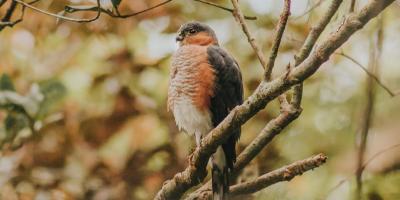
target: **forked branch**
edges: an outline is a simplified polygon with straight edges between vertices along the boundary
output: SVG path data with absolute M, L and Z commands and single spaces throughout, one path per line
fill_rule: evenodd
M 320 166 L 326 162 L 327 158 L 324 154 L 319 154 L 303 160 L 298 161 L 265 174 L 251 181 L 246 182 L 231 186 L 229 196 L 237 196 L 249 194 L 259 191 L 267 187 L 279 182 L 292 180 L 296 176 L 298 176 L 310 170 L 312 170 Z M 207 200 L 211 199 L 212 194 L 211 189 L 204 191 L 195 198 L 193 197 L 190 199 L 203 200 Z
M 283 75 L 269 82 L 263 81 L 252 95 L 241 105 L 232 110 L 230 114 L 201 141 L 200 147 L 197 147 L 191 156 L 191 160 L 189 165 L 184 171 L 177 174 L 170 180 L 166 181 L 161 189 L 155 197 L 157 199 L 179 199 L 187 190 L 196 185 L 204 179 L 206 175 L 206 166 L 209 158 L 219 145 L 221 145 L 230 135 L 233 130 L 239 127 L 267 105 L 271 101 L 288 90 L 293 86 L 302 82 L 316 72 L 322 64 L 328 60 L 330 56 L 356 32 L 393 2 L 395 0 L 370 0 L 368 4 L 357 13 L 348 16 L 342 25 L 326 39 L 320 43 L 314 51 L 297 67 L 291 71 L 287 75 Z

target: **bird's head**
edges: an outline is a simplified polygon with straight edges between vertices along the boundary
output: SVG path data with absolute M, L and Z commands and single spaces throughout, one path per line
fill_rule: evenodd
M 176 39 L 180 46 L 189 45 L 200 45 L 204 46 L 213 45 L 218 45 L 218 41 L 216 37 L 215 33 L 208 25 L 198 22 L 189 22 L 187 23 L 182 25 L 178 31 Z

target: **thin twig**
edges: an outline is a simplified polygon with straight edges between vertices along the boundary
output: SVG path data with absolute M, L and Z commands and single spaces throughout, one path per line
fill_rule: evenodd
M 2 22 L 6 22 L 10 21 L 11 18 L 16 8 L 17 4 L 16 2 L 11 2 L 10 6 L 9 7 L 6 12 L 5 16 L 3 17 Z
M 15 10 L 17 4 L 16 2 L 12 2 L 6 14 L 0 22 L 0 31 L 4 29 L 6 27 L 12 27 L 17 24 L 21 22 L 23 19 L 25 11 L 26 6 L 22 6 L 21 11 L 20 17 L 16 20 L 15 21 L 11 21 L 11 17 L 13 13 Z M 27 3 L 31 5 L 39 1 L 40 0 L 34 0 L 34 1 Z M 1 3 L 3 3 L 2 1 Z
M 113 11 L 105 9 L 101 7 L 100 7 L 100 11 L 114 18 L 126 18 L 141 14 L 143 13 L 159 7 L 168 3 L 172 1 L 173 0 L 168 0 L 154 6 L 138 12 L 128 14 L 124 14 L 122 15 L 116 10 L 115 9 L 116 13 L 113 13 Z M 98 6 L 70 6 L 66 5 L 64 9 L 65 12 L 70 13 L 85 11 L 97 11 L 99 8 Z
M 366 85 L 366 103 L 364 104 L 360 126 L 360 133 L 359 131 L 360 143 L 358 144 L 357 161 L 356 166 L 357 166 L 355 175 L 356 177 L 356 184 L 355 199 L 360 200 L 362 195 L 362 175 L 364 171 L 363 164 L 365 157 L 366 150 L 367 146 L 368 136 L 371 124 L 373 120 L 374 109 L 375 99 L 376 99 L 375 86 L 373 83 L 373 79 L 371 76 L 367 76 Z M 376 42 L 373 40 L 371 40 L 370 45 L 370 50 L 368 71 L 372 74 L 378 73 L 378 68 L 380 56 L 380 53 L 382 49 L 383 35 L 383 25 L 382 16 L 380 16 L 378 24 L 378 30 L 376 33 Z
M 386 152 L 394 149 L 400 147 L 400 143 L 398 144 L 396 144 L 380 151 L 371 156 L 367 161 L 366 160 L 362 166 L 363 170 L 364 169 L 374 160 L 378 157 Z
M 68 13 L 71 13 L 85 11 L 93 11 L 97 12 L 99 8 L 98 6 L 92 6 L 88 5 L 80 6 L 70 6 L 68 5 L 64 7 L 64 11 Z M 100 7 L 101 12 L 108 14 L 109 16 L 116 17 L 112 12 L 112 11 L 104 9 L 105 8 Z
M 362 166 L 363 170 L 364 169 L 370 164 L 377 158 L 381 155 L 387 152 L 395 149 L 400 147 L 400 143 L 399 143 L 379 151 L 370 157 Z M 326 195 L 325 194 L 323 198 L 320 199 L 327 199 L 331 193 L 335 191 L 337 189 L 343 184 L 348 181 L 349 181 L 350 177 L 348 177 L 339 181 L 335 186 L 330 189 Z M 353 172 L 356 173 L 356 171 Z
M 389 87 L 384 84 L 375 74 L 371 72 L 364 66 L 359 62 L 350 56 L 346 54 L 343 52 L 335 52 L 334 54 L 341 56 L 346 58 L 355 64 L 359 67 L 370 77 L 374 79 L 376 83 L 382 87 L 391 97 L 394 97 L 400 94 L 400 92 L 395 92 L 390 89 L 389 88 Z
M 318 7 L 319 7 L 324 0 L 319 0 L 318 2 L 313 5 L 306 11 L 300 15 L 294 18 L 294 20 L 296 20 L 303 17 Z
M 264 74 L 264 78 L 266 81 L 270 81 L 276 58 L 277 57 L 282 38 L 290 15 L 291 1 L 289 0 L 285 0 L 284 3 L 284 7 L 282 13 L 281 13 L 279 21 L 276 27 L 275 35 L 269 56 L 268 62 Z M 286 96 L 286 94 L 283 94 L 278 97 L 281 107 L 281 112 L 286 112 L 284 108 L 288 106 L 288 102 Z M 290 63 L 287 68 L 287 75 L 290 71 Z
M 20 0 L 11 0 L 15 2 L 16 2 L 33 10 L 40 12 L 40 13 L 44 14 L 64 20 L 69 21 L 81 23 L 90 22 L 97 20 L 100 16 L 101 14 L 100 3 L 99 1 L 101 0 L 97 0 L 98 10 L 97 14 L 94 18 L 88 19 L 80 19 L 68 17 L 52 13 L 48 12 L 49 11 L 42 10 L 38 8 L 31 5 L 30 4 Z
M 101 8 L 101 12 L 102 12 L 112 17 L 117 18 L 126 18 L 141 14 L 150 10 L 157 8 L 166 4 L 174 0 L 167 0 L 141 11 L 129 14 L 120 14 L 117 9 L 115 14 L 112 11 Z M 65 6 L 65 12 L 71 13 L 75 12 L 86 11 L 97 11 L 98 7 L 96 6 Z M 205 4 L 222 9 L 223 10 L 233 13 L 233 9 L 227 8 L 220 5 L 214 3 L 201 0 L 192 0 Z M 245 16 L 245 19 L 250 20 L 255 20 L 258 18 L 254 16 Z
M 332 0 L 332 1 L 327 11 L 321 19 L 317 24 L 316 26 L 312 27 L 310 32 L 307 37 L 301 49 L 298 54 L 296 54 L 294 58 L 295 60 L 295 67 L 299 66 L 310 54 L 318 39 L 323 31 L 339 8 L 343 0 Z M 293 91 L 293 97 L 291 102 L 295 108 L 299 109 L 301 105 L 303 86 L 302 82 L 299 84 L 294 86 Z
M 244 16 L 241 10 L 240 11 L 238 0 L 231 0 L 232 4 L 234 8 L 233 11 L 233 15 L 237 21 L 238 21 L 242 28 L 242 29 L 246 36 L 249 42 L 257 56 L 257 57 L 261 64 L 265 71 L 267 68 L 267 63 L 263 53 L 256 43 L 254 38 L 250 32 L 248 27 L 247 26 L 245 21 Z
M 122 18 L 127 18 L 137 15 L 141 14 L 145 12 L 147 12 L 154 9 L 162 6 L 172 1 L 173 0 L 167 0 L 158 4 L 143 10 L 141 10 L 141 11 L 129 14 L 121 15 L 115 15 L 115 17 Z
M 206 1 L 200 0 L 192 0 L 198 2 L 212 6 L 216 7 L 229 12 L 234 13 L 234 9 L 228 8 L 214 3 Z M 253 16 L 244 16 L 244 19 L 249 20 L 257 20 L 257 17 Z
M 271 75 L 278 52 L 283 34 L 287 24 L 288 19 L 290 15 L 291 0 L 285 0 L 284 3 L 284 8 L 279 21 L 277 25 L 275 35 L 269 56 L 269 59 L 266 67 L 264 76 L 265 80 L 270 81 L 271 77 Z

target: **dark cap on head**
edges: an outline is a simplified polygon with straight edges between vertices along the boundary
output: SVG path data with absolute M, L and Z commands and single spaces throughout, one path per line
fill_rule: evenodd
M 216 35 L 214 31 L 212 30 L 210 26 L 206 25 L 206 24 L 195 21 L 191 21 L 182 25 L 178 31 L 178 35 L 176 38 L 177 41 L 182 41 L 186 36 L 193 35 L 200 32 L 205 32 L 207 33 L 217 41 Z

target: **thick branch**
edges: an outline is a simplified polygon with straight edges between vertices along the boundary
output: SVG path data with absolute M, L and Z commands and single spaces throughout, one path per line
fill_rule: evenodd
M 243 183 L 230 187 L 230 191 L 232 195 L 250 194 L 258 191 L 278 182 L 285 181 L 289 181 L 296 176 L 301 175 L 307 171 L 311 170 L 320 166 L 326 162 L 327 158 L 324 154 L 318 154 L 318 155 L 302 160 L 295 162 L 289 165 L 273 171 L 263 175 L 259 177 L 252 181 Z
M 238 160 L 235 166 L 235 172 L 237 172 L 249 163 L 277 134 L 291 122 L 297 118 L 301 111 L 300 106 L 302 91 L 296 93 L 296 97 L 294 102 L 290 105 L 283 106 L 281 113 L 278 117 L 270 121 L 267 125 L 250 145 L 248 145 L 244 151 L 239 155 Z M 311 31 L 307 38 L 300 51 L 295 57 L 295 64 L 298 65 L 303 61 L 304 61 L 311 51 L 318 38 L 327 25 L 334 14 L 338 9 L 343 0 L 333 0 L 332 3 L 327 12 L 318 23 Z M 300 84 L 300 90 L 302 87 Z
M 327 158 L 324 154 L 319 154 L 312 157 L 303 160 L 297 161 L 289 165 L 280 168 L 270 172 L 258 177 L 254 180 L 248 182 L 240 183 L 236 185 L 230 187 L 229 195 L 234 196 L 249 194 L 259 191 L 269 186 L 279 182 L 292 180 L 296 176 L 298 176 L 310 170 L 312 170 L 320 166 L 326 162 Z M 206 190 L 208 191 L 203 191 L 200 196 L 195 199 L 203 200 L 207 199 L 211 199 L 212 194 L 210 190 Z
M 283 109 L 279 116 L 269 122 L 262 130 L 258 135 L 241 153 L 238 157 L 234 167 L 234 174 L 239 173 L 250 161 L 254 159 L 265 146 L 272 141 L 273 138 L 281 132 L 283 128 L 284 128 L 299 116 L 301 111 L 297 110 L 289 104 L 287 107 Z
M 241 170 L 251 162 L 261 151 L 264 147 L 272 141 L 274 137 L 278 135 L 281 131 L 293 121 L 298 118 L 302 110 L 294 108 L 291 104 L 287 104 L 287 100 L 281 103 L 281 112 L 279 116 L 269 121 L 265 127 L 261 131 L 257 136 L 239 155 L 236 162 L 235 161 L 234 169 L 230 176 L 233 180 L 239 174 Z M 211 182 L 209 181 L 200 188 L 195 192 L 190 195 L 187 199 L 189 200 L 196 199 L 200 196 L 203 196 L 204 192 L 210 191 Z M 284 97 L 284 94 L 278 97 Z
M 315 73 L 322 64 L 328 60 L 331 54 L 350 38 L 350 36 L 363 27 L 368 21 L 377 16 L 380 12 L 395 0 L 371 0 L 367 5 L 356 14 L 350 15 L 339 29 L 330 35 L 326 40 L 322 42 L 314 52 L 296 68 L 287 75 L 283 75 L 270 82 L 263 81 L 256 90 L 242 105 L 238 106 L 214 129 L 202 140 L 200 147 L 197 147 L 191 156 L 191 160 L 189 166 L 182 172 L 175 175 L 173 179 L 165 182 L 162 188 L 157 194 L 156 199 L 178 199 L 190 188 L 198 184 L 206 175 L 206 167 L 209 157 L 216 149 L 220 145 L 228 138 L 233 130 L 239 127 L 267 105 L 272 100 L 289 89 L 292 86 L 300 83 Z M 233 0 L 232 1 L 237 4 L 237 1 Z
M 299 116 L 302 111 L 300 107 L 301 100 L 302 94 L 302 85 L 300 84 L 295 91 L 295 100 L 290 103 L 292 104 L 287 104 L 286 97 L 281 95 L 279 96 L 281 104 L 281 112 L 279 116 L 269 122 L 257 136 L 241 153 L 238 157 L 234 167 L 234 170 L 232 174 L 233 177 L 237 175 L 245 166 L 257 156 L 264 147 L 272 141 L 274 137 L 280 133 L 282 129 L 283 129 Z M 295 62 L 299 64 L 306 59 L 310 52 L 320 35 L 327 25 L 334 14 L 338 9 L 343 0 L 333 0 L 327 12 L 321 19 L 317 24 L 311 31 L 298 54 L 295 57 L 296 61 Z M 195 197 L 201 195 L 203 191 L 207 190 L 210 186 L 210 181 L 194 193 L 190 195 L 189 199 L 195 199 Z
M 276 118 L 270 121 L 256 138 L 252 142 L 251 144 L 247 146 L 245 150 L 238 156 L 238 160 L 235 166 L 235 172 L 237 172 L 249 163 L 278 133 L 284 128 L 299 116 L 301 112 L 300 104 L 295 103 L 291 102 L 293 103 L 289 105 L 282 105 L 281 114 Z M 311 50 L 319 36 L 325 28 L 331 18 L 338 8 L 342 1 L 343 0 L 334 0 L 327 13 L 321 20 L 316 27 L 313 28 L 302 47 L 300 51 L 296 56 L 296 61 L 295 62 L 299 63 L 303 61 L 309 54 Z M 301 98 L 301 93 L 296 97 Z

